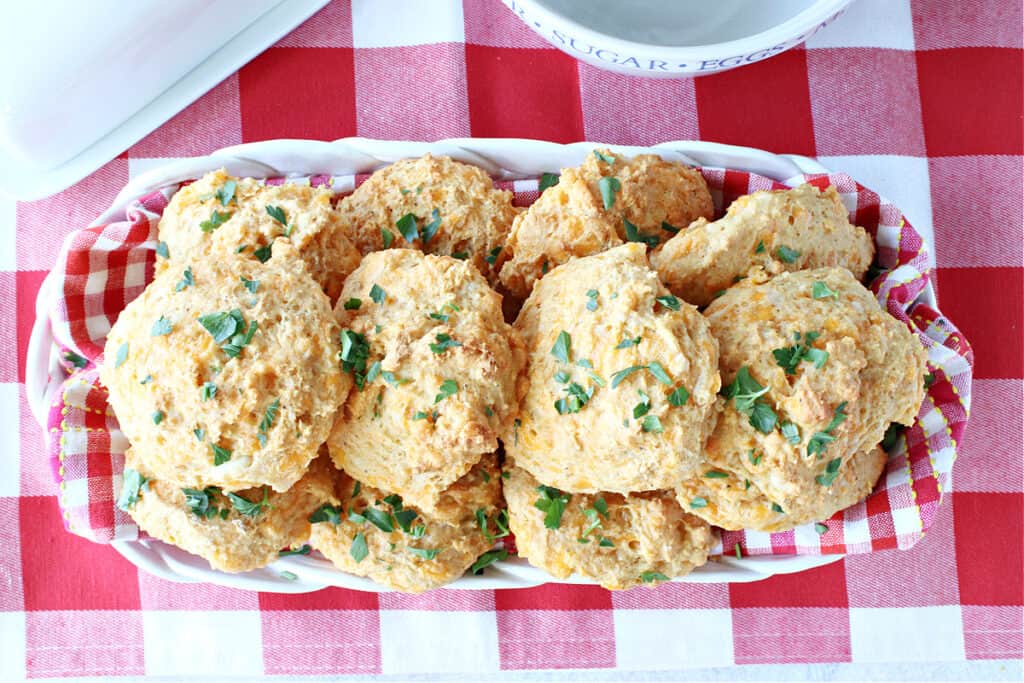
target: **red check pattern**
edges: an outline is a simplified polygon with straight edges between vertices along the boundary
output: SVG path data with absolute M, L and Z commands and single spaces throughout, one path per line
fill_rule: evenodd
M 693 80 L 644 81 L 598 71 L 552 49 L 495 0 L 356 0 L 336 2 L 99 171 L 56 197 L 24 204 L 0 198 L 0 306 L 8 323 L 0 331 L 10 353 L 0 358 L 0 419 L 7 440 L 0 470 L 0 678 L 148 675 L 178 677 L 468 672 L 481 678 L 504 669 L 616 668 L 625 671 L 704 669 L 738 664 L 899 663 L 926 677 L 937 671 L 969 672 L 965 660 L 1009 660 L 986 670 L 1019 675 L 1022 650 L 1024 471 L 1024 267 L 1022 215 L 1022 10 L 1019 2 L 1003 0 L 861 0 L 804 46 L 750 67 Z M 130 176 L 173 157 L 201 154 L 238 142 L 292 136 L 331 139 L 354 135 L 406 140 L 489 134 L 638 145 L 691 137 L 814 156 L 888 196 L 932 247 L 935 282 L 942 311 L 974 345 L 971 425 L 956 443 L 960 458 L 924 538 L 910 550 L 857 554 L 816 570 L 745 585 L 673 584 L 616 595 L 591 587 L 550 585 L 518 591 L 438 592 L 426 597 L 366 594 L 336 589 L 301 596 L 250 594 L 204 585 L 183 588 L 140 573 L 109 547 L 66 533 L 47 453 L 25 402 L 24 369 L 36 293 L 67 235 L 99 216 Z M 955 421 L 955 399 L 940 396 L 936 413 Z M 94 463 L 97 478 L 108 477 L 118 463 Z M 127 259 L 114 268 L 139 268 Z

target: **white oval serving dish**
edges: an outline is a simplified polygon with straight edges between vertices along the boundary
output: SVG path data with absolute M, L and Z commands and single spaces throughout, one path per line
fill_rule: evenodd
M 133 178 L 94 225 L 118 219 L 131 199 L 223 167 L 232 175 L 262 177 L 326 175 L 341 176 L 371 172 L 399 159 L 431 153 L 478 165 L 498 179 L 512 180 L 537 177 L 542 173 L 578 165 L 601 143 L 582 142 L 566 145 L 530 140 L 506 139 L 453 139 L 432 143 L 380 141 L 349 137 L 333 142 L 278 140 L 227 147 L 209 156 L 174 161 Z M 308 592 L 331 586 L 370 591 L 389 591 L 364 578 L 338 572 L 327 560 L 314 556 L 287 556 L 262 569 L 233 575 L 211 569 L 205 560 L 155 539 L 112 542 L 113 547 L 133 564 L 161 578 L 181 582 L 205 582 L 241 589 L 288 593 Z M 804 173 L 824 173 L 829 171 L 813 159 L 707 142 L 678 141 L 648 147 L 610 146 L 623 154 L 657 153 L 666 158 L 696 165 L 744 170 L 782 181 Z M 47 317 L 56 293 L 51 273 L 44 282 L 37 298 L 37 314 L 27 354 L 26 391 L 35 420 L 45 427 L 48 408 L 59 393 L 64 376 Z M 842 555 L 753 556 L 740 559 L 727 555 L 676 581 L 692 583 L 751 582 L 774 575 L 801 571 L 840 560 Z M 557 581 L 518 557 L 492 566 L 481 576 L 466 575 L 447 587 L 455 590 L 522 588 Z M 934 306 L 934 296 L 929 286 L 922 299 Z M 593 583 L 575 577 L 561 583 Z

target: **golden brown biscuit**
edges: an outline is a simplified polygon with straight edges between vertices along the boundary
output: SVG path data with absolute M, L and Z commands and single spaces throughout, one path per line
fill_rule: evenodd
M 328 442 L 336 465 L 365 484 L 401 495 L 410 504 L 432 512 L 441 492 L 465 474 L 485 454 L 497 450 L 499 433 L 511 423 L 516 405 L 516 384 L 526 357 L 521 339 L 502 317 L 501 298 L 471 264 L 443 256 L 426 255 L 411 249 L 391 249 L 370 254 L 348 279 L 335 311 L 343 336 L 342 360 L 357 384 L 342 407 Z
M 274 246 L 275 257 L 266 263 L 236 255 L 192 261 L 186 275 L 166 269 L 120 315 L 107 339 L 101 376 L 121 428 L 148 470 L 167 484 L 197 488 L 216 486 L 232 491 L 267 484 L 278 491 L 287 490 L 303 473 L 327 436 L 338 408 L 352 384 L 351 376 L 342 374 L 338 356 L 338 329 L 328 301 L 287 242 L 279 239 Z
M 717 345 L 704 318 L 694 308 L 670 295 L 647 264 L 644 245 L 628 244 L 603 253 L 575 260 L 559 267 L 538 282 L 515 324 L 528 347 L 528 370 L 522 380 L 520 418 L 503 437 L 506 452 L 541 481 L 569 492 L 634 491 L 671 488 L 699 467 L 704 442 L 713 427 L 719 379 Z
M 500 274 L 502 285 L 518 299 L 526 298 L 536 281 L 551 269 L 572 259 L 601 252 L 628 241 L 640 241 L 654 246 L 699 217 L 712 218 L 713 203 L 705 181 L 699 171 L 678 163 L 666 161 L 655 155 L 641 155 L 627 159 L 608 150 L 596 150 L 579 168 L 563 169 L 558 185 L 548 188 L 530 208 L 516 218 L 501 258 L 506 259 Z
M 340 217 L 332 206 L 333 193 L 329 189 L 291 183 L 278 186 L 264 185 L 250 178 L 235 178 L 220 170 L 209 173 L 175 193 L 159 222 L 159 239 L 166 244 L 169 258 L 157 260 L 157 272 L 182 269 L 201 256 L 210 255 L 216 258 L 238 252 L 264 260 L 270 255 L 269 246 L 274 239 L 284 237 L 294 245 L 313 277 L 334 302 L 337 297 L 345 278 L 358 264 L 361 256 L 343 233 Z
M 924 395 L 925 351 L 912 332 L 881 309 L 874 296 L 841 267 L 784 273 L 762 283 L 750 278 L 732 287 L 704 312 L 718 341 L 726 406 L 706 447 L 706 469 L 721 470 L 750 481 L 767 499 L 791 515 L 787 520 L 766 520 L 773 530 L 800 520 L 826 517 L 850 503 L 850 496 L 868 493 L 878 474 L 876 447 L 890 423 L 911 424 Z M 719 517 L 715 510 L 729 505 L 709 498 L 708 509 L 690 508 L 693 513 L 723 523 L 758 528 L 759 518 Z M 679 495 L 686 501 L 694 482 L 683 485 Z
M 274 492 L 268 487 L 253 488 L 229 494 L 213 486 L 203 489 L 183 488 L 152 478 L 134 449 L 129 449 L 126 458 L 125 485 L 130 487 L 126 497 L 123 489 L 119 502 L 144 532 L 206 559 L 214 569 L 229 572 L 241 572 L 264 566 L 276 560 L 280 550 L 308 540 L 311 525 L 307 518 L 332 494 L 334 468 L 326 457 L 317 458 L 300 480 L 285 492 Z M 141 487 L 134 488 L 140 481 L 131 471 L 146 478 Z
M 601 493 L 595 495 L 569 494 L 542 485 L 524 469 L 506 464 L 508 479 L 503 482 L 510 524 L 520 556 L 559 579 L 565 579 L 574 573 L 597 581 L 605 588 L 619 590 L 642 584 L 654 585 L 686 574 L 705 563 L 715 539 L 707 523 L 683 511 L 672 492 L 656 491 L 629 494 Z
M 401 498 L 357 482 L 344 473 L 338 473 L 335 492 L 340 504 L 325 507 L 314 518 L 311 545 L 327 557 L 339 570 L 369 578 L 378 583 L 403 592 L 417 593 L 439 587 L 458 578 L 506 532 L 501 531 L 505 517 L 501 510 L 500 476 L 495 455 L 487 455 L 477 465 L 442 494 L 439 506 L 446 513 L 440 518 L 405 504 Z
M 792 190 L 754 193 L 737 199 L 730 205 L 725 216 L 716 222 L 698 221 L 665 243 L 651 255 L 651 262 L 672 293 L 695 305 L 703 306 L 753 269 L 760 268 L 770 274 L 829 266 L 839 266 L 850 270 L 858 280 L 863 277 L 874 256 L 874 242 L 864 229 L 849 223 L 848 213 L 834 187 L 830 186 L 823 192 L 810 185 L 802 185 Z
M 445 156 L 435 157 L 428 154 L 418 158 L 399 161 L 376 172 L 350 195 L 340 202 L 338 209 L 344 221 L 346 234 L 363 255 L 392 246 L 404 248 L 413 247 L 428 253 L 453 256 L 471 262 L 492 282 L 496 281 L 496 263 L 517 210 L 512 204 L 512 192 L 496 189 L 490 176 L 481 168 L 455 161 Z M 409 213 L 416 219 L 415 225 L 408 219 L 398 224 Z
M 745 468 L 735 472 L 724 466 L 708 465 L 708 469 L 700 475 L 685 481 L 676 489 L 681 506 L 716 526 L 729 530 L 752 529 L 769 532 L 784 531 L 803 524 L 824 520 L 866 498 L 874 488 L 886 464 L 887 455 L 881 448 L 876 447 L 852 457 L 841 467 L 832 485 L 805 489 L 803 495 L 791 501 L 791 508 L 785 509 L 765 496 L 751 478 L 751 472 Z M 826 470 L 819 464 L 820 476 L 827 476 Z

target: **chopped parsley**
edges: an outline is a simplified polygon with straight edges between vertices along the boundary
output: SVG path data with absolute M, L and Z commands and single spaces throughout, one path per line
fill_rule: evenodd
M 638 336 L 639 337 L 623 339 L 616 345 L 615 349 L 619 350 L 629 348 L 637 345 L 642 341 L 642 337 Z
M 269 244 L 262 247 L 260 247 L 254 250 L 254 255 L 261 263 L 265 263 L 271 258 L 272 254 L 272 246 L 273 245 Z
M 355 536 L 350 548 L 350 555 L 358 564 L 368 556 L 368 549 L 366 539 L 363 533 L 359 532 Z
M 756 453 L 755 449 L 751 449 L 748 454 L 748 458 L 750 462 L 753 466 L 758 466 L 761 462 L 763 458 L 763 454 Z
M 771 433 L 777 421 L 777 416 L 775 411 L 761 399 L 769 390 L 768 386 L 763 387 L 750 375 L 748 366 L 742 366 L 738 372 L 732 383 L 724 388 L 723 395 L 728 399 L 732 399 L 736 410 L 748 416 L 750 424 L 759 431 L 766 434 Z
M 328 522 L 336 525 L 341 523 L 342 517 L 342 512 L 341 508 L 333 506 L 329 504 L 323 504 L 312 513 L 308 518 L 309 523 L 315 523 Z
M 252 320 L 246 329 L 246 323 L 240 309 L 233 309 L 232 311 L 207 314 L 199 317 L 197 321 L 213 336 L 215 341 L 229 357 L 236 358 L 251 341 L 258 327 L 257 321 Z
M 428 346 L 434 354 L 441 354 L 448 349 L 462 346 L 461 342 L 452 339 L 450 335 L 443 333 L 435 335 L 436 343 L 432 343 Z
M 434 403 L 436 404 L 456 394 L 458 390 L 458 386 L 455 380 L 451 379 L 446 379 L 440 384 L 439 392 L 435 397 Z
M 462 311 L 460 307 L 453 303 L 447 303 L 441 307 L 440 311 L 436 312 L 432 312 L 428 314 L 428 317 L 436 321 L 447 323 L 450 318 L 449 312 L 457 312 Z
M 650 410 L 650 397 L 643 391 L 638 389 L 638 394 L 640 397 L 640 402 L 635 405 L 633 409 L 633 418 L 638 419 L 647 414 Z
M 240 276 L 240 281 L 249 292 L 256 295 L 260 282 L 257 280 L 252 280 L 248 279 L 243 276 Z
M 614 205 L 616 193 L 621 190 L 621 182 L 616 178 L 611 176 L 601 177 L 598 184 L 601 195 L 604 208 L 608 210 Z
M 660 420 L 657 415 L 646 415 L 641 421 L 641 427 L 643 432 L 656 433 L 661 433 L 663 430 Z
M 734 554 L 737 559 L 742 559 L 743 555 L 742 549 L 740 543 L 734 543 Z
M 484 553 L 471 565 L 470 570 L 472 573 L 478 575 L 482 573 L 484 569 L 490 566 L 496 562 L 505 560 L 508 556 L 508 551 L 503 548 L 491 550 Z
M 839 295 L 837 291 L 831 289 L 825 282 L 815 281 L 812 286 L 812 297 L 815 299 L 821 299 L 832 298 L 839 299 Z
M 382 531 L 386 533 L 390 533 L 395 529 L 390 514 L 377 508 L 369 507 L 362 512 L 365 519 Z
M 265 209 L 267 214 L 276 222 L 283 227 L 288 227 L 284 210 L 277 206 L 271 205 L 266 205 Z
M 343 371 L 352 373 L 357 387 L 362 390 L 366 381 L 366 370 L 370 347 L 365 335 L 346 329 L 341 331 L 340 336 L 341 349 L 339 353 Z
M 656 361 L 653 361 L 648 364 L 647 368 L 655 378 L 659 382 L 664 385 L 670 386 L 672 382 L 671 378 L 660 363 Z
M 417 217 L 411 213 L 405 213 L 396 223 L 396 227 L 399 232 L 408 243 L 412 243 L 419 238 L 418 224 Z
M 776 502 L 772 502 L 771 507 L 772 511 L 777 513 L 784 514 L 785 512 L 781 506 L 777 503 Z
M 175 286 L 175 292 L 180 292 L 190 286 L 194 285 L 194 275 L 190 266 L 183 271 L 183 277 Z
M 151 329 L 151 336 L 164 336 L 170 334 L 173 328 L 172 323 L 165 317 L 161 315 L 154 323 Z
M 588 536 L 595 530 L 601 527 L 601 523 L 598 511 L 594 508 L 584 508 L 583 512 L 588 521 L 587 525 L 582 531 L 580 538 L 576 539 L 581 543 L 585 543 L 589 542 Z
M 200 391 L 201 401 L 206 401 L 215 397 L 218 389 L 214 383 L 207 381 L 201 386 Z
M 558 360 L 563 363 L 571 363 L 571 337 L 566 331 L 562 330 L 557 337 L 555 342 L 551 350 L 551 354 Z
M 813 363 L 814 367 L 820 369 L 827 361 L 830 353 L 810 346 L 820 336 L 819 332 L 807 331 L 803 336 L 803 343 L 800 342 L 801 336 L 799 332 L 795 333 L 794 337 L 797 343 L 791 346 L 773 350 L 772 353 L 778 365 L 783 368 L 788 375 L 795 375 L 797 367 L 804 360 Z
M 135 470 L 130 468 L 123 469 L 122 484 L 122 488 L 117 501 L 117 507 L 126 511 L 134 505 L 138 500 L 141 491 L 146 490 L 148 479 Z
M 205 233 L 211 233 L 226 222 L 233 214 L 230 212 L 222 212 L 214 210 L 211 214 L 210 218 L 200 223 L 201 230 Z
M 145 378 L 141 379 L 139 383 L 140 385 L 144 385 L 148 384 L 152 382 L 153 378 L 151 374 L 147 374 Z
M 215 195 L 224 207 L 228 206 L 234 198 L 237 184 L 235 180 L 228 180 L 222 187 L 217 190 Z
M 628 242 L 632 242 L 643 243 L 650 247 L 655 247 L 659 244 L 660 240 L 657 235 L 648 235 L 641 233 L 635 224 L 624 218 L 623 221 L 626 238 Z
M 114 365 L 115 369 L 121 367 L 127 359 L 129 352 L 129 344 L 125 341 L 118 349 L 115 356 L 115 363 Z
M 887 428 L 880 445 L 886 452 L 890 452 L 898 442 L 904 431 L 904 426 L 897 423 L 893 422 Z
M 680 229 L 670 224 L 665 221 L 661 221 L 661 229 L 673 235 L 680 233 Z
M 677 311 L 681 310 L 681 303 L 679 299 L 672 295 L 656 296 L 656 302 L 673 311 Z
M 425 560 L 434 560 L 440 551 L 440 549 L 425 549 L 421 548 L 407 547 L 407 550 L 414 555 Z
M 202 428 L 198 427 L 193 430 L 193 432 L 198 442 L 202 442 L 204 440 L 205 432 Z
M 543 192 L 550 187 L 558 185 L 560 180 L 560 175 L 558 174 L 546 172 L 541 175 L 538 186 L 538 191 L 542 193 Z
M 594 391 L 593 387 L 585 389 L 576 382 L 571 382 L 565 386 L 566 396 L 555 401 L 554 406 L 556 410 L 559 414 L 567 414 L 578 413 L 589 401 L 592 396 Z
M 776 254 L 779 259 L 785 263 L 790 264 L 794 264 L 801 254 L 801 252 L 792 249 L 784 245 L 777 249 Z
M 384 290 L 375 283 L 371 288 L 369 295 L 371 299 L 375 303 L 379 305 L 384 303 L 387 297 L 385 290 Z
M 648 366 L 640 365 L 634 365 L 628 367 L 613 374 L 611 380 L 611 388 L 615 388 L 630 375 L 634 372 L 645 369 Z
M 258 436 L 261 446 L 266 446 L 266 434 L 272 426 L 279 410 L 280 400 L 276 399 L 268 405 L 262 418 L 258 425 L 259 434 Z
M 70 350 L 66 350 L 63 355 L 64 359 L 76 368 L 83 369 L 88 365 L 88 360 L 82 356 Z
M 690 393 L 684 386 L 680 385 L 668 394 L 668 400 L 671 405 L 679 407 L 685 405 L 690 397 Z
M 924 380 L 924 387 L 927 391 L 935 382 L 937 378 L 934 373 L 929 372 L 925 375 Z
M 202 490 L 187 488 L 181 489 L 185 497 L 185 503 L 189 510 L 194 514 L 202 518 L 210 518 L 218 513 L 217 508 L 211 504 L 211 498 L 219 493 L 219 489 L 215 487 L 208 487 Z
M 394 234 L 385 228 L 381 228 L 381 234 L 383 246 L 384 250 L 390 248 L 393 242 L 394 238 Z
M 156 255 L 165 259 L 169 259 L 169 252 L 168 245 L 162 241 L 158 241 L 157 245 L 155 249 Z
M 433 238 L 441 226 L 442 222 L 442 219 L 438 209 L 434 208 L 431 213 L 431 218 L 430 222 L 424 225 L 422 229 L 422 242 L 425 246 Z
M 608 164 L 614 164 L 616 160 L 615 157 L 604 153 L 599 150 L 594 150 L 593 153 L 596 158 Z
M 759 241 L 755 250 L 755 253 L 764 253 L 766 250 L 763 240 Z
M 396 522 L 403 531 L 408 534 L 412 534 L 413 532 L 411 525 L 418 515 L 414 510 L 404 509 L 395 509 L 393 516 Z
M 463 251 L 459 252 L 453 252 L 451 255 L 452 258 L 459 260 L 466 260 L 469 256 L 469 252 Z
M 846 418 L 845 408 L 848 402 L 842 402 L 836 408 L 833 417 L 823 431 L 815 432 L 808 441 L 807 450 L 807 456 L 814 455 L 820 457 L 829 443 L 836 440 L 832 433 Z
M 707 506 L 707 502 L 705 498 L 697 496 L 693 498 L 690 502 L 690 507 L 696 509 L 703 508 Z
M 343 306 L 345 310 L 358 310 L 362 304 L 362 300 L 358 298 L 349 298 L 344 302 Z
M 831 459 L 826 466 L 825 473 L 816 477 L 816 482 L 822 486 L 829 486 L 834 482 L 838 475 L 842 462 L 842 457 Z
M 497 262 L 496 261 L 502 250 L 502 247 L 499 246 L 492 249 L 489 253 L 485 260 L 488 264 L 493 265 Z
M 669 581 L 669 577 L 659 572 L 653 571 L 646 571 L 641 574 L 640 578 L 643 583 L 653 583 L 659 581 Z
M 540 496 L 534 503 L 534 507 L 545 513 L 544 524 L 547 529 L 558 529 L 566 506 L 570 499 L 570 495 L 552 487 L 541 485 L 536 488 Z
M 814 528 L 819 535 L 823 535 L 829 531 L 829 527 L 823 523 L 815 523 Z
M 782 434 L 791 445 L 798 445 L 802 441 L 798 426 L 790 421 L 782 422 L 780 426 Z
M 152 418 L 154 425 L 158 425 L 164 420 L 166 416 L 164 412 L 159 409 L 152 414 Z
M 719 479 L 728 478 L 730 474 L 717 470 L 710 470 L 704 473 L 704 477 L 710 479 Z
M 588 311 L 596 311 L 599 305 L 598 302 L 599 291 L 595 289 L 591 289 L 586 292 L 587 300 L 586 307 Z
M 250 501 L 243 497 L 237 494 L 229 492 L 226 495 L 235 510 L 244 516 L 255 517 L 259 515 L 264 509 L 271 507 L 268 503 L 269 490 L 268 487 L 264 487 L 262 500 L 255 502 Z
M 214 465 L 218 466 L 227 462 L 231 459 L 233 452 L 216 444 L 210 444 L 210 446 L 214 456 Z

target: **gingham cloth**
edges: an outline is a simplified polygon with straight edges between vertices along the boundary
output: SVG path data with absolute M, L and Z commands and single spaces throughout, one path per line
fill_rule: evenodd
M 1020 679 L 1022 650 L 1024 386 L 1024 231 L 1022 227 L 1022 9 L 1014 0 L 856 0 L 847 13 L 800 48 L 737 71 L 695 79 L 645 82 L 580 65 L 542 42 L 495 0 L 337 1 L 128 151 L 65 193 L 35 203 L 0 199 L 0 306 L 11 323 L 0 330 L 9 352 L 0 358 L 0 418 L 5 441 L 0 469 L 0 677 L 227 676 L 467 672 L 474 678 L 525 676 L 528 669 L 588 669 L 579 676 L 653 674 L 671 678 L 988 677 Z M 23 395 L 25 358 L 36 293 L 67 235 L 99 216 L 130 177 L 170 158 L 205 154 L 228 144 L 280 137 L 332 139 L 349 136 L 428 140 L 461 136 L 514 136 L 643 145 L 674 139 L 705 139 L 815 156 L 891 199 L 928 243 L 940 308 L 974 345 L 971 424 L 957 445 L 959 460 L 925 537 L 910 550 L 856 554 L 818 569 L 744 585 L 672 585 L 613 594 L 598 588 L 554 585 L 511 591 L 437 592 L 423 597 L 330 590 L 299 596 L 247 593 L 205 585 L 182 587 L 142 574 L 110 548 L 65 532 L 47 452 Z M 753 665 L 723 673 L 715 667 Z

